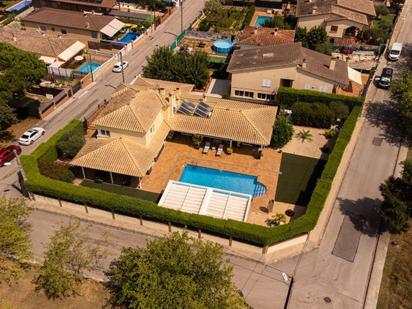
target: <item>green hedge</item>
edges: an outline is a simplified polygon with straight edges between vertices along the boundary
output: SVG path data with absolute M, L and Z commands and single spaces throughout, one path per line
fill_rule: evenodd
M 351 136 L 357 118 L 362 108 L 356 106 L 352 111 L 341 131 L 336 142 L 336 146 L 332 152 L 321 177 L 318 181 L 308 205 L 306 214 L 288 224 L 270 228 L 233 220 L 226 220 L 182 212 L 160 207 L 156 204 L 146 200 L 82 186 L 78 186 L 49 178 L 40 174 L 38 167 L 38 158 L 57 158 L 55 146 L 59 138 L 66 132 L 79 129 L 81 122 L 74 120 L 56 134 L 45 143 L 41 144 L 31 155 L 24 155 L 20 157 L 27 178 L 26 185 L 28 191 L 42 195 L 91 206 L 120 214 L 136 217 L 140 217 L 161 222 L 169 222 L 194 229 L 200 229 L 206 232 L 232 237 L 238 240 L 262 246 L 275 244 L 282 241 L 296 237 L 311 231 L 315 226 L 328 194 L 335 174 L 345 148 Z
M 250 6 L 249 8 L 248 6 L 248 11 L 246 15 L 242 25 L 242 29 L 248 26 L 249 26 L 250 23 L 254 15 L 255 11 L 255 6 Z
M 348 106 L 350 110 L 355 106 L 362 106 L 365 97 L 354 97 L 321 92 L 309 90 L 302 90 L 284 87 L 280 87 L 278 91 L 277 99 L 279 104 L 285 107 L 291 107 L 295 103 L 299 101 L 304 102 L 312 103 L 314 102 L 319 103 L 323 103 L 328 105 L 332 102 L 339 102 L 343 103 Z

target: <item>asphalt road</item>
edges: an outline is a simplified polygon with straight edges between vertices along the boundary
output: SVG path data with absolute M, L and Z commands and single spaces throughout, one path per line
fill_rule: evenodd
M 379 186 L 388 176 L 393 175 L 399 148 L 399 135 L 395 129 L 396 125 L 388 91 L 374 88 L 371 84 L 372 98 L 365 108 L 364 114 L 365 120 L 342 184 L 331 217 L 319 248 L 303 255 L 300 262 L 297 266 L 296 275 L 288 308 L 363 308 L 377 241 L 377 234 L 378 220 L 375 210 L 379 205 L 381 197 L 379 190 Z M 401 31 L 395 35 L 395 40 L 406 45 L 412 43 L 412 8 L 411 1 L 407 1 L 404 9 L 405 15 L 401 20 Z M 410 63 L 411 50 L 407 48 L 403 52 L 403 57 L 398 63 L 387 63 L 385 59 L 379 64 L 378 71 L 378 76 L 384 66 L 394 67 L 397 74 L 406 69 Z M 379 283 L 369 288 L 375 289 L 374 294 L 378 295 Z
M 46 129 L 46 134 L 32 145 L 23 147 L 23 154 L 27 154 L 34 150 L 42 141 L 47 139 L 73 119 L 82 119 L 87 115 L 94 111 L 97 105 L 109 98 L 116 88 L 122 81 L 122 74 L 110 72 L 98 79 L 94 83 L 78 92 L 74 97 L 58 109 L 50 114 L 44 119 L 37 124 Z M 123 58 L 129 62 L 129 66 L 125 71 L 125 80 L 128 84 L 142 71 L 142 67 L 146 62 L 146 57 L 151 54 L 156 47 L 163 46 L 168 46 L 175 40 L 175 36 L 181 34 L 181 11 L 179 7 L 164 23 L 160 25 L 154 33 L 135 49 L 131 51 Z M 183 3 L 184 29 L 188 28 L 200 13 L 204 6 L 204 0 L 188 0 Z M 16 173 L 18 169 L 16 162 L 14 160 L 11 165 L 0 168 L 0 192 L 7 190 L 12 190 L 11 185 L 17 182 L 17 178 Z

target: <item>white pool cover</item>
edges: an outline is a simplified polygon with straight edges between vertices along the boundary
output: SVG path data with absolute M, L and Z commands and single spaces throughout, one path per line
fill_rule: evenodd
M 251 203 L 252 197 L 251 195 L 229 191 L 208 187 L 170 180 L 159 202 L 159 206 L 165 207 L 190 213 L 200 214 L 225 219 L 231 219 L 241 221 L 247 221 L 249 209 Z

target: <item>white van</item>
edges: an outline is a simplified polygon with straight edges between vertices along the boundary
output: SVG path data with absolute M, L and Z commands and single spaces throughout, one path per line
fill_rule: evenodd
M 395 61 L 399 60 L 400 54 L 401 56 L 402 47 L 402 43 L 400 43 L 395 42 L 392 46 L 390 50 L 389 49 L 388 58 L 390 60 Z

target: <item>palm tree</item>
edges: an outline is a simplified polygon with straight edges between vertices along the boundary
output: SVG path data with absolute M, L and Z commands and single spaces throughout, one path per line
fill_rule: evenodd
M 301 140 L 302 144 L 303 143 L 306 141 L 311 141 L 312 139 L 312 133 L 308 130 L 304 130 L 304 129 L 302 130 L 296 134 L 296 137 Z

